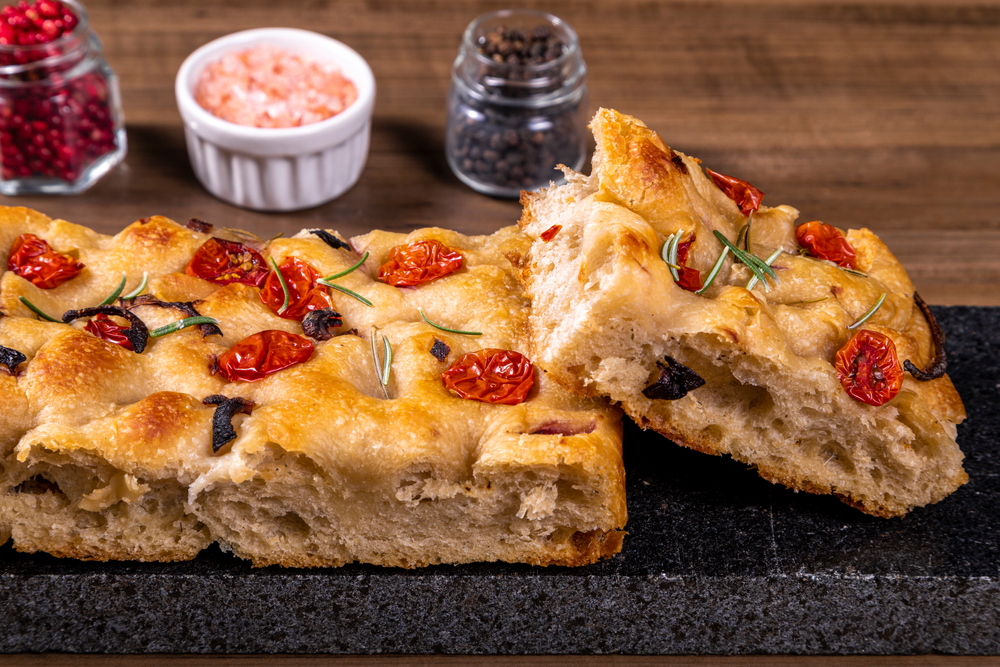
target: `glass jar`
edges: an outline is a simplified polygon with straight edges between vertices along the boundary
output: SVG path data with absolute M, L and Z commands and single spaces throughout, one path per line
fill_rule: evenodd
M 518 9 L 497 11 L 480 16 L 469 25 L 464 33 L 458 55 L 453 65 L 446 135 L 446 154 L 449 165 L 458 178 L 477 191 L 493 196 L 517 198 L 522 189 L 531 190 L 562 180 L 563 174 L 555 168 L 560 164 L 579 171 L 587 158 L 587 103 L 586 68 L 575 31 L 559 18 L 544 12 Z M 483 53 L 504 31 L 514 31 L 530 40 L 536 35 L 549 34 L 558 40 L 561 53 L 547 61 L 521 65 L 518 58 L 495 53 L 491 58 Z
M 100 42 L 91 30 L 83 6 L 73 0 L 61 0 L 79 19 L 73 30 L 48 43 L 26 46 L 0 43 L 0 193 L 7 195 L 40 194 L 74 194 L 83 192 L 124 159 L 127 146 L 117 78 L 104 59 Z

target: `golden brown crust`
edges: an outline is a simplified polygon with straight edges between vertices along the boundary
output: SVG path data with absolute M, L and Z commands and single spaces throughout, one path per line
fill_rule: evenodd
M 351 240 L 358 253 L 332 248 L 308 232 L 258 246 L 265 258 L 297 257 L 325 275 L 343 271 L 368 250 L 371 259 L 337 283 L 372 300 L 374 308 L 332 291 L 333 306 L 343 317 L 342 335 L 317 342 L 310 360 L 253 383 L 229 382 L 215 371 L 218 356 L 247 336 L 268 328 L 303 334 L 300 322 L 279 317 L 262 302 L 256 287 L 239 284 L 220 286 L 184 274 L 186 264 L 208 236 L 157 216 L 137 221 L 112 238 L 23 209 L 0 209 L 0 238 L 12 241 L 20 233 L 35 232 L 61 252 L 75 252 L 87 266 L 83 274 L 54 289 L 42 290 L 7 270 L 0 279 L 0 342 L 27 354 L 17 377 L 0 377 L 0 394 L 18 413 L 0 417 L 0 438 L 6 459 L 1 470 L 0 529 L 10 524 L 16 548 L 90 559 L 174 560 L 190 557 L 214 539 L 258 565 L 325 566 L 355 561 L 401 566 L 494 559 L 545 564 L 584 564 L 618 551 L 626 519 L 619 412 L 600 402 L 577 399 L 539 373 L 528 401 L 514 406 L 480 403 L 451 396 L 440 381 L 441 372 L 464 353 L 488 347 L 527 352 L 527 304 L 507 257 L 527 254 L 528 240 L 513 228 L 474 238 L 434 227 L 407 235 L 375 232 Z M 193 301 L 200 314 L 218 319 L 223 336 L 206 336 L 195 327 L 150 340 L 142 355 L 83 332 L 84 320 L 68 324 L 40 324 L 17 298 L 23 295 L 52 315 L 101 301 L 127 273 L 126 293 L 137 286 L 144 270 L 149 272 L 149 293 L 163 301 Z M 398 289 L 377 280 L 378 266 L 392 247 L 431 237 L 463 252 L 462 270 L 417 288 Z M 214 393 L 251 399 L 255 409 L 232 420 L 238 438 L 213 453 L 212 422 L 215 409 L 202 401 Z M 382 394 L 368 343 L 373 325 L 391 341 L 393 355 L 387 401 Z M 132 310 L 151 330 L 184 317 L 176 309 L 137 304 Z M 485 334 L 474 338 L 441 331 L 423 322 L 419 308 L 436 323 Z M 451 348 L 445 363 L 429 353 L 436 339 Z M 107 540 L 98 539 L 101 521 L 107 521 Z M 147 544 L 140 527 L 156 535 Z

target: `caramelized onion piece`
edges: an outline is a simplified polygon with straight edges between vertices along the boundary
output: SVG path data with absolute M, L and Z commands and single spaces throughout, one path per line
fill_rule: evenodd
M 903 368 L 919 381 L 926 381 L 939 378 L 945 375 L 947 368 L 947 361 L 945 349 L 945 336 L 936 319 L 926 302 L 915 291 L 914 299 L 927 321 L 931 330 L 933 347 L 935 351 L 935 355 L 923 370 L 919 369 L 908 359 L 903 362 Z
M 214 227 L 213 225 L 197 218 L 191 218 L 185 225 L 185 227 L 193 231 L 203 233 L 210 233 Z
M 353 252 L 353 248 L 348 244 L 327 231 L 320 229 L 316 229 L 308 231 L 312 234 L 316 235 L 328 245 L 334 249 L 345 249 Z
M 143 321 L 134 314 L 124 308 L 117 306 L 106 305 L 68 311 L 63 314 L 62 320 L 65 324 L 84 317 L 92 317 L 100 314 L 117 316 L 128 320 L 131 326 L 120 331 L 127 338 L 132 345 L 134 352 L 141 354 L 147 345 L 149 334 L 148 329 Z
M 451 350 L 447 344 L 440 340 L 435 338 L 430 353 L 441 362 L 445 361 Z
M 16 369 L 19 364 L 27 360 L 24 354 L 17 350 L 0 345 L 0 365 L 6 366 L 11 375 L 16 375 Z
M 189 317 L 197 317 L 202 315 L 196 309 L 192 302 L 165 302 L 160 300 L 154 296 L 148 294 L 139 296 L 127 301 L 119 299 L 119 303 L 128 308 L 132 308 L 138 306 L 153 306 L 173 309 L 178 310 Z M 210 335 L 224 336 L 217 324 L 197 324 L 201 332 L 203 338 Z
M 660 374 L 656 381 L 643 390 L 643 395 L 653 400 L 677 400 L 684 397 L 687 393 L 704 385 L 706 381 L 692 370 L 676 361 L 669 356 L 664 355 L 666 365 L 658 361 L 655 363 L 660 370 Z
M 206 397 L 202 402 L 206 405 L 217 405 L 213 415 L 213 424 L 212 443 L 213 453 L 217 453 L 221 448 L 236 438 L 237 434 L 232 424 L 232 418 L 239 413 L 250 415 L 255 407 L 254 401 L 239 397 L 231 398 L 218 394 Z
M 305 334 L 319 341 L 323 341 L 328 340 L 336 335 L 334 328 L 342 326 L 343 322 L 340 314 L 331 308 L 310 311 L 303 319 L 302 324 L 303 330 Z

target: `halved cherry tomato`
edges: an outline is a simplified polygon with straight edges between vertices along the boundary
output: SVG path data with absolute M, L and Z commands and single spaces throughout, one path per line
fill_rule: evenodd
M 52 289 L 77 276 L 85 266 L 73 257 L 54 251 L 46 241 L 32 234 L 19 235 L 15 240 L 8 258 L 7 268 L 16 274 L 23 277 L 40 289 Z
M 98 314 L 86 324 L 85 330 L 96 337 L 103 339 L 121 346 L 131 351 L 135 351 L 133 345 L 123 332 L 127 327 L 118 324 L 105 314 Z
M 845 390 L 852 398 L 874 406 L 880 406 L 889 401 L 898 394 L 903 382 L 903 371 L 898 361 L 895 346 L 891 338 L 879 333 L 868 330 L 859 330 L 836 355 L 835 366 L 838 378 Z
M 799 245 L 806 249 L 809 255 L 821 259 L 833 261 L 839 266 L 849 268 L 856 269 L 856 254 L 854 249 L 841 232 L 836 228 L 819 221 L 811 221 L 797 226 L 795 232 Z
M 462 398 L 490 403 L 513 405 L 523 402 L 534 384 L 534 369 L 532 363 L 518 352 L 500 349 L 488 348 L 464 355 L 441 374 L 446 389 Z
M 327 288 L 315 282 L 323 276 L 306 262 L 294 257 L 286 257 L 279 268 L 289 290 L 289 307 L 282 313 L 278 312 L 283 305 L 285 296 L 277 274 L 272 271 L 268 276 L 260 292 L 260 298 L 269 308 L 281 317 L 300 321 L 311 311 L 333 308 L 333 304 L 329 297 Z
M 562 227 L 561 225 L 554 225 L 540 234 L 540 237 L 543 242 L 550 242 L 558 234 Z
M 219 372 L 230 381 L 256 382 L 269 375 L 306 361 L 311 357 L 314 347 L 308 339 L 299 335 L 276 330 L 266 330 L 246 337 L 217 358 Z
M 751 211 L 759 210 L 764 193 L 745 181 L 715 172 L 705 167 L 705 171 L 714 183 L 731 199 L 738 205 L 743 215 L 748 216 Z
M 398 287 L 415 286 L 450 274 L 460 269 L 464 259 L 461 253 L 435 240 L 425 240 L 391 248 L 387 261 L 379 268 L 379 279 L 388 284 Z
M 680 242 L 677 249 L 677 258 L 679 278 L 676 282 L 679 286 L 688 291 L 696 292 L 702 288 L 701 274 L 698 270 L 690 267 L 684 266 L 687 260 L 689 252 L 695 241 L 695 237 L 693 234 L 690 239 Z
M 240 283 L 260 287 L 269 273 L 266 262 L 259 252 L 243 244 L 214 237 L 208 240 L 197 250 L 185 269 L 187 275 L 204 279 L 219 285 L 227 285 L 233 283 Z

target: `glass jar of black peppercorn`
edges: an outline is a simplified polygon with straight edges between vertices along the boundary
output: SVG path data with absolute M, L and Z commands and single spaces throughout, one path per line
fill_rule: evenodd
M 518 197 L 521 190 L 532 190 L 563 178 L 556 166 L 561 164 L 579 171 L 586 160 L 586 124 L 587 104 L 586 69 L 575 30 L 552 14 L 530 10 L 502 10 L 480 16 L 467 27 L 452 72 L 452 83 L 449 99 L 446 153 L 451 170 L 465 183 L 479 192 L 498 197 Z

